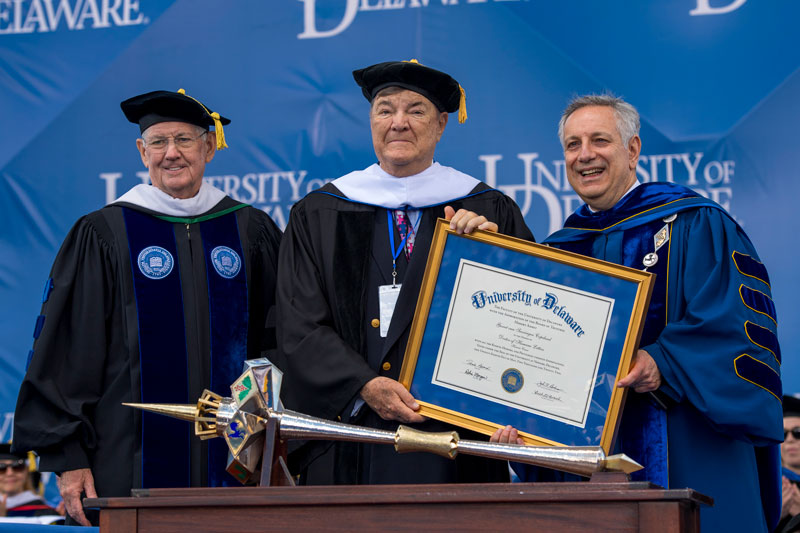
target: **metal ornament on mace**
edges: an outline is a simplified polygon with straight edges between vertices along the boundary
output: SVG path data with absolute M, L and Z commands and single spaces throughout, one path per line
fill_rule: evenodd
M 641 465 L 624 454 L 606 456 L 602 448 L 594 446 L 531 446 L 460 439 L 456 431 L 439 433 L 423 432 L 401 425 L 395 432 L 368 428 L 327 420 L 284 409 L 279 398 L 282 374 L 267 358 L 245 361 L 244 373 L 231 385 L 232 397 L 223 397 L 205 389 L 196 405 L 124 403 L 124 405 L 193 422 L 196 435 L 203 440 L 223 436 L 229 448 L 227 471 L 244 484 L 254 480 L 258 474 L 267 425 L 275 423 L 279 438 L 283 440 L 325 440 L 385 444 L 393 444 L 397 453 L 426 452 L 453 459 L 460 453 L 494 459 L 514 461 L 586 476 L 598 471 L 619 471 L 627 474 L 642 469 Z

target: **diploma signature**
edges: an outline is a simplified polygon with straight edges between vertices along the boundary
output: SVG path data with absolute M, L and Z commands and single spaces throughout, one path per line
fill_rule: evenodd
M 556 395 L 548 392 L 543 392 L 538 390 L 534 391 L 534 395 L 546 401 L 562 403 L 562 399 L 560 395 Z
M 466 375 L 471 377 L 477 381 L 483 381 L 488 380 L 487 372 L 491 372 L 491 367 L 482 363 L 476 362 L 471 359 L 464 360 L 464 362 L 467 367 L 463 373 Z
M 465 364 L 473 369 L 475 369 L 481 371 L 492 371 L 491 367 L 482 363 L 477 363 L 472 360 L 473 359 L 469 359 L 465 361 Z
M 464 372 L 464 374 L 469 376 L 476 380 L 477 381 L 484 381 L 488 379 L 489 378 L 485 375 L 480 373 L 469 368 L 467 368 Z
M 555 392 L 562 392 L 563 390 L 556 385 L 549 382 L 543 381 L 539 381 L 539 382 L 535 384 L 540 388 L 548 391 Z

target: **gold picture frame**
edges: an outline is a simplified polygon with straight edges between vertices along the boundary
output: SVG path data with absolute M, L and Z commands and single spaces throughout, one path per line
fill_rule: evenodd
M 536 445 L 593 445 L 611 454 L 627 389 L 614 386 L 627 372 L 639 343 L 653 285 L 653 274 L 492 232 L 478 231 L 463 236 L 449 229 L 449 223 L 441 218 L 437 223 L 418 300 L 399 380 L 414 395 L 421 407 L 419 414 L 489 435 L 508 424 L 517 428 L 524 442 Z

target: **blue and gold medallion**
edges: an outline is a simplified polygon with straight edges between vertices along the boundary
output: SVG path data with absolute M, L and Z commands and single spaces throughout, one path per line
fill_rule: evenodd
M 511 368 L 504 371 L 501 377 L 501 382 L 503 389 L 510 393 L 516 393 L 524 386 L 524 378 L 522 374 L 518 369 Z

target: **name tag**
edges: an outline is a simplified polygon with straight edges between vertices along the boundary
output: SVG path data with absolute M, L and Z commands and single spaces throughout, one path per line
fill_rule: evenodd
M 386 337 L 387 335 L 391 320 L 401 288 L 400 284 L 396 285 L 383 285 L 378 287 L 379 293 L 379 307 L 380 337 Z

